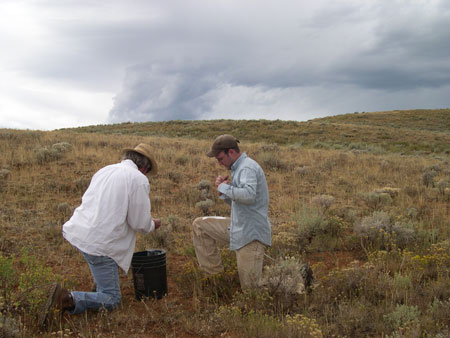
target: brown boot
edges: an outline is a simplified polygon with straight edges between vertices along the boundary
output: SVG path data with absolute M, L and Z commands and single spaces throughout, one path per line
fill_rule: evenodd
M 55 283 L 49 288 L 48 293 L 48 297 L 46 302 L 40 314 L 39 323 L 40 327 L 47 327 L 50 321 L 54 319 L 55 315 L 59 314 L 61 320 L 64 312 L 68 310 L 73 310 L 75 306 L 74 301 L 70 293 L 67 289 L 62 288 L 59 283 Z

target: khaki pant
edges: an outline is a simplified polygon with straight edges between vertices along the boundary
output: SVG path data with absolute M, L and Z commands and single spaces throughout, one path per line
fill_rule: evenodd
M 193 225 L 193 243 L 200 268 L 210 274 L 216 274 L 222 272 L 224 269 L 222 262 L 220 253 L 218 247 L 228 245 L 230 241 L 229 229 L 230 223 L 230 218 L 226 217 L 200 217 L 194 220 Z M 260 242 L 255 240 L 236 251 L 237 265 L 241 287 L 243 289 L 254 287 L 259 285 L 263 266 L 264 255 L 266 246 Z

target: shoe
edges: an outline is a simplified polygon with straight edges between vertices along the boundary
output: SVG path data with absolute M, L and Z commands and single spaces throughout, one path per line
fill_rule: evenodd
M 48 291 L 48 296 L 46 302 L 43 307 L 40 314 L 39 321 L 39 326 L 44 327 L 44 328 L 48 325 L 50 320 L 58 311 L 61 319 L 63 314 L 66 310 L 73 310 L 75 307 L 75 303 L 70 292 L 66 289 L 61 287 L 59 283 L 54 283 L 56 284 L 51 285 Z

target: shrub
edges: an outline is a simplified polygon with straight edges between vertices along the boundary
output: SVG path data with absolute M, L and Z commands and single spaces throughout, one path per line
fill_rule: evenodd
M 450 188 L 450 179 L 443 179 L 439 181 L 438 181 L 436 185 L 437 189 L 438 189 L 439 193 L 445 195 L 447 189 Z
M 371 192 L 360 195 L 362 200 L 363 200 L 368 207 L 374 210 L 378 210 L 384 206 L 389 205 L 391 205 L 393 201 L 391 196 L 389 193 L 383 192 Z
M 265 170 L 272 171 L 281 170 L 285 170 L 288 168 L 288 164 L 283 160 L 279 158 L 279 154 L 278 157 L 275 153 L 269 152 L 265 152 L 261 154 L 260 154 L 258 159 L 261 165 Z
M 333 203 L 335 199 L 333 196 L 327 195 L 321 195 L 313 197 L 312 202 L 313 205 L 315 205 L 324 211 L 328 210 Z
M 286 253 L 290 253 L 294 254 L 299 252 L 299 239 L 294 228 L 291 224 L 282 224 L 278 226 L 277 233 L 272 236 L 272 247 L 281 252 Z
M 210 191 L 212 188 L 211 184 L 209 180 L 201 180 L 197 185 L 197 189 L 201 190 L 205 190 Z
M 272 316 L 258 311 L 245 312 L 235 306 L 222 306 L 216 311 L 217 321 L 222 323 L 224 330 L 231 330 L 237 333 L 241 337 L 276 338 L 294 338 L 299 337 L 310 338 L 315 337 L 319 338 L 323 337 L 322 331 L 315 320 L 301 314 L 287 315 L 281 319 Z
M 165 248 L 169 248 L 172 243 L 173 243 L 174 239 L 174 235 L 171 227 L 170 224 L 166 224 L 168 225 L 163 226 L 153 231 L 146 236 L 146 247 Z
M 391 197 L 392 198 L 397 197 L 400 191 L 400 189 L 399 188 L 387 187 L 382 187 L 384 188 L 377 189 L 373 192 L 380 194 L 386 193 L 390 195 Z
M 61 277 L 53 273 L 50 268 L 44 266 L 33 256 L 28 254 L 27 250 L 23 249 L 20 257 L 17 259 L 13 257 L 9 258 L 0 255 L 0 279 L 3 295 L 0 296 L 3 301 L 2 310 L 5 313 L 16 313 L 33 321 L 38 317 L 38 312 L 46 298 L 46 288 L 55 281 L 61 281 Z
M 6 187 L 6 182 L 9 177 L 10 174 L 10 170 L 4 168 L 0 170 L 0 192 L 4 191 Z
M 9 338 L 15 338 L 22 337 L 23 336 L 20 331 L 20 325 L 14 318 L 4 315 L 0 312 L 0 337 Z M 0 298 L 0 309 L 2 308 L 1 297 Z
M 70 216 L 73 212 L 74 208 L 66 202 L 62 202 L 64 203 L 59 203 L 56 208 L 58 212 L 63 214 L 65 216 Z
M 428 170 L 430 171 L 425 171 L 422 176 L 422 181 L 424 185 L 428 187 L 433 186 L 434 186 L 434 178 L 437 174 L 437 172 L 433 170 Z
M 207 200 L 200 201 L 196 203 L 196 207 L 201 210 L 204 215 L 207 215 L 209 212 L 210 208 L 214 206 L 214 202 L 210 199 L 205 199 Z
M 50 147 L 45 147 L 37 149 L 35 155 L 36 159 L 39 164 L 41 164 L 54 161 L 59 159 L 63 157 L 66 152 L 72 149 L 72 147 L 69 143 L 65 142 L 64 142 L 54 144 Z
M 397 305 L 394 311 L 386 315 L 384 315 L 384 319 L 387 324 L 395 330 L 396 330 L 408 323 L 415 321 L 418 321 L 420 315 L 420 311 L 417 306 Z
M 311 167 L 307 166 L 300 166 L 295 168 L 295 173 L 296 173 L 301 176 L 305 176 L 309 174 L 313 171 Z
M 312 270 L 306 264 L 302 263 L 293 257 L 287 257 L 276 262 L 275 264 L 265 267 L 262 279 L 262 284 L 267 288 L 269 293 L 274 299 L 279 308 L 286 309 L 290 308 L 298 295 L 304 293 L 307 288 L 311 285 L 313 277 L 312 274 Z
M 386 213 L 382 211 L 376 211 L 370 216 L 363 217 L 361 221 L 355 223 L 354 228 L 355 232 L 361 239 L 366 241 L 366 243 L 371 245 L 373 249 L 385 249 L 392 248 L 393 245 L 403 247 L 414 240 L 415 233 L 413 228 L 397 223 L 393 224 L 392 218 Z
M 72 149 L 72 145 L 70 143 L 66 142 L 59 142 L 61 143 L 56 143 L 52 145 L 52 149 L 54 149 L 62 153 L 69 151 Z
M 187 164 L 189 160 L 189 157 L 186 155 L 182 155 L 184 156 L 180 156 L 175 159 L 175 164 L 183 166 Z
M 10 170 L 4 168 L 0 170 L 0 181 L 3 180 L 7 180 L 10 174 Z
M 329 223 L 326 217 L 323 213 L 316 208 L 309 208 L 303 207 L 294 217 L 296 224 L 296 228 L 295 230 L 298 237 L 300 247 L 303 248 L 312 241 L 313 237 L 318 236 L 316 235 L 327 233 L 329 227 Z
M 87 177 L 81 177 L 79 178 L 74 180 L 73 183 L 75 188 L 74 189 L 75 191 L 80 192 L 85 192 L 85 191 L 88 187 L 90 183 L 91 179 Z

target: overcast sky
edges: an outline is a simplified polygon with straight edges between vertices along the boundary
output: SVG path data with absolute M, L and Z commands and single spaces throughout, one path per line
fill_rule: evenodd
M 184 119 L 275 119 L 303 121 L 323 116 L 366 111 L 425 108 L 450 108 L 450 1 L 442 0 L 188 0 L 0 0 L 0 128 L 37 129 L 45 130 L 96 124 Z

